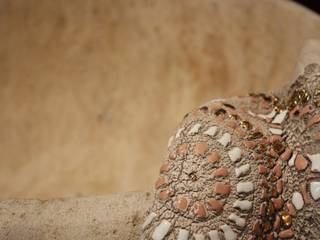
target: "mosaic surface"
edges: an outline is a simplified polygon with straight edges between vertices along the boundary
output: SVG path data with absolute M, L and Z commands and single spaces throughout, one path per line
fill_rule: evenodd
M 277 239 L 320 239 L 320 209 L 319 205 L 320 191 L 320 65 L 312 64 L 306 67 L 304 72 L 289 87 L 273 95 L 259 94 L 251 94 L 226 100 L 214 100 L 188 113 L 169 140 L 167 157 L 160 168 L 160 175 L 155 184 L 155 199 L 153 205 L 147 214 L 143 227 L 143 239 L 211 240 L 262 239 L 270 240 Z

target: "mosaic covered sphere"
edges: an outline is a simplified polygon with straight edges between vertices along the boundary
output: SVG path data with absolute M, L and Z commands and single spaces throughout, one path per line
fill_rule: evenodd
M 223 100 L 214 100 L 188 113 L 169 140 L 168 151 L 163 164 L 160 168 L 160 175 L 155 184 L 155 195 L 153 204 L 147 213 L 143 227 L 142 239 L 194 240 L 281 239 L 301 239 L 316 240 L 320 239 L 320 101 L 320 65 L 310 63 L 305 70 L 292 84 L 281 91 L 272 95 L 262 94 L 255 94 Z

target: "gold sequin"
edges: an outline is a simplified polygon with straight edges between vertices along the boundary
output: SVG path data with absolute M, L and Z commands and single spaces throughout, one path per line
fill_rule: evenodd
M 280 212 L 280 216 L 282 221 L 282 224 L 287 227 L 291 226 L 292 222 L 292 218 L 288 213 L 283 211 L 284 212 Z

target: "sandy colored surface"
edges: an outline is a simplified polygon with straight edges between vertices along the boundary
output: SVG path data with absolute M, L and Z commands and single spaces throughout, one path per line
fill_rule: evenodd
M 92 240 L 135 240 L 139 239 L 141 227 L 145 210 L 151 205 L 151 194 L 147 192 L 125 193 L 109 195 L 108 197 L 98 197 L 66 199 L 59 199 L 47 201 L 31 200 L 9 200 L 0 202 L 0 240 L 51 240 L 55 239 L 64 240 L 70 239 L 85 240 L 91 239 Z M 136 207 L 141 202 L 145 203 L 138 208 Z
M 123 0 L 117 1 L 62 1 L 44 1 L 2 0 L 0 4 L 0 115 L 0 186 L 1 198 L 14 197 L 36 197 L 45 198 L 69 196 L 85 196 L 150 188 L 154 182 L 170 134 L 185 113 L 194 107 L 213 98 L 218 98 L 255 91 L 269 91 L 285 83 L 292 75 L 295 60 L 304 41 L 311 37 L 320 37 L 319 16 L 289 1 L 270 0 L 186 1 L 170 0 L 152 1 L 148 0 L 134 1 Z
M 99 197 L 56 199 L 42 201 L 40 200 L 18 200 L 16 199 L 0 201 L 0 239 L 7 240 L 41 240 L 45 239 L 49 240 L 58 239 L 64 240 L 69 239 L 90 239 L 94 240 L 105 239 L 121 240 L 125 239 L 136 240 L 140 239 L 141 230 L 141 226 L 144 221 L 145 212 L 151 206 L 153 194 L 149 192 L 130 192 L 126 193 L 111 194 L 107 196 Z M 312 40 L 307 43 L 300 55 L 295 71 L 298 75 L 305 66 L 311 63 L 320 63 L 320 42 L 316 40 Z

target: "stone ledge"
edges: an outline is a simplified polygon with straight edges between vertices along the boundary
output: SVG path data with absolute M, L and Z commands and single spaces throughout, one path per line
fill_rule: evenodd
M 149 192 L 130 192 L 128 193 L 121 193 L 98 197 L 77 198 L 46 200 L 6 200 L 0 201 L 0 239 L 3 240 L 31 240 L 57 239 L 61 240 L 68 239 L 75 239 L 79 240 L 86 239 L 96 240 L 105 239 L 126 239 L 135 240 L 140 238 L 140 229 L 146 209 L 150 207 L 153 195 Z

